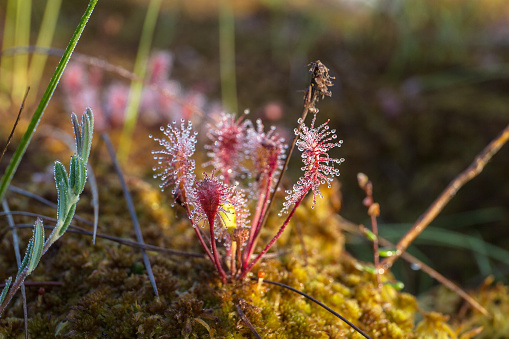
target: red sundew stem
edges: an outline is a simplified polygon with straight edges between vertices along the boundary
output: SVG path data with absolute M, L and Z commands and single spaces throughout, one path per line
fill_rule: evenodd
M 310 185 L 303 193 L 299 199 L 295 204 L 293 208 L 284 222 L 277 233 L 273 238 L 266 246 L 250 264 L 242 272 L 239 278 L 241 281 L 254 266 L 273 245 L 280 237 L 284 231 L 290 220 L 298 207 L 311 188 Z
M 221 265 L 217 251 L 215 238 L 214 229 L 214 220 L 209 219 L 210 239 L 212 249 L 213 261 L 215 264 L 219 274 L 223 283 L 226 283 L 227 277 Z
M 273 178 L 272 174 L 267 181 L 267 185 L 262 204 L 260 207 L 260 212 L 256 214 L 258 218 L 255 218 L 252 225 L 257 227 L 252 228 L 251 231 L 248 245 L 248 249 L 244 258 L 243 269 L 245 269 L 253 252 L 257 242 L 262 226 L 263 219 L 261 218 L 266 212 L 269 205 L 269 200 L 271 195 L 270 188 L 272 184 Z
M 189 220 L 190 220 L 201 244 L 205 251 L 207 255 L 213 263 L 214 261 L 214 259 L 210 251 L 204 241 L 200 231 L 198 227 L 200 227 L 199 226 L 195 224 L 193 219 L 191 215 L 191 212 L 187 203 L 185 205 Z

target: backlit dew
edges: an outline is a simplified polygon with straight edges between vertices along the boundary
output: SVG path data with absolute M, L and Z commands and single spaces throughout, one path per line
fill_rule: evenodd
M 294 186 L 292 191 L 286 191 L 287 194 L 286 201 L 283 205 L 282 213 L 287 212 L 291 206 L 299 201 L 311 190 L 313 194 L 313 206 L 316 202 L 316 196 L 322 197 L 318 186 L 326 184 L 329 188 L 334 176 L 339 176 L 339 170 L 334 167 L 334 164 L 341 164 L 344 160 L 343 158 L 339 159 L 329 157 L 328 152 L 333 148 L 341 146 L 342 141 L 335 142 L 329 142 L 336 138 L 333 131 L 329 130 L 328 121 L 315 128 L 316 114 L 314 114 L 310 128 L 305 125 L 301 125 L 301 130 L 295 129 L 294 131 L 299 138 L 296 143 L 297 148 L 302 152 L 302 159 L 304 166 L 301 168 L 304 174 Z

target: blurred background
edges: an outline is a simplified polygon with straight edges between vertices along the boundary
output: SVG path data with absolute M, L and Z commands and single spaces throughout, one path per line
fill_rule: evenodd
M 281 134 L 289 135 L 302 111 L 303 92 L 309 82 L 308 63 L 320 59 L 335 77 L 332 98 L 326 98 L 318 104 L 320 120 L 330 119 L 344 143 L 339 152 L 330 156 L 346 158 L 341 168 L 342 215 L 355 222 L 369 224 L 356 176 L 358 172 L 365 172 L 374 183 L 374 197 L 381 205 L 380 234 L 396 242 L 440 193 L 509 122 L 509 3 L 505 0 L 291 0 L 219 0 L 146 0 L 100 1 L 75 51 L 89 59 L 73 58 L 42 122 L 59 126 L 68 110 L 82 111 L 87 104 L 98 112 L 101 130 L 120 131 L 121 148 L 138 133 L 142 140 L 153 129 L 171 119 L 189 117 L 196 121 L 206 121 L 216 111 L 242 112 L 249 108 L 251 119 L 259 118 L 278 126 Z M 410 251 L 452 280 L 464 286 L 476 286 L 490 273 L 507 284 L 509 275 L 509 147 L 505 145 L 480 175 L 462 189 L 435 221 L 415 242 Z M 19 129 L 21 133 L 44 90 L 59 59 L 59 49 L 65 48 L 87 4 L 84 0 L 60 1 L 7 0 L 0 2 L 0 18 L 2 54 L 0 66 L 0 140 L 3 145 L 8 135 L 27 85 L 32 87 Z M 121 67 L 172 93 L 172 97 L 163 103 L 155 92 L 136 87 L 141 84 L 98 65 L 91 57 Z M 411 292 L 428 291 L 433 281 L 403 262 L 393 269 Z M 357 237 L 347 236 L 347 249 L 360 259 L 372 261 L 371 245 Z M 152 157 L 143 149 L 145 160 L 132 156 L 139 144 L 122 150 L 142 165 Z M 19 46 L 37 46 L 40 50 L 29 54 Z M 291 175 L 298 177 L 300 165 L 296 157 Z M 0 165 L 2 173 L 7 163 L 5 159 Z M 151 178 L 148 165 L 143 174 Z M 185 113 L 182 100 L 190 105 Z

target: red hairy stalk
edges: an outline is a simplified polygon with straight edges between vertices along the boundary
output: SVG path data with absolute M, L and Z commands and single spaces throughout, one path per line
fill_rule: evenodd
M 253 159 L 253 165 L 257 180 L 251 187 L 252 191 L 256 192 L 257 198 L 258 199 L 246 250 L 243 257 L 244 263 L 244 269 L 247 265 L 247 262 L 251 255 L 256 245 L 257 240 L 262 227 L 262 217 L 266 212 L 270 202 L 271 193 L 274 191 L 274 179 L 282 169 L 286 146 L 283 139 L 278 137 L 273 126 L 268 133 L 264 133 L 264 127 L 261 121 L 257 120 L 257 128 L 251 128 L 248 133 L 249 147 L 250 153 Z

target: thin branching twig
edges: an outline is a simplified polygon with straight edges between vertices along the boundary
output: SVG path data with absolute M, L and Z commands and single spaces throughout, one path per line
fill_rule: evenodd
M 137 239 L 139 244 L 144 244 L 143 237 L 132 199 L 131 195 L 127 187 L 126 183 L 119 165 L 117 161 L 114 149 L 109 137 L 105 132 L 101 136 L 105 143 L 107 149 L 111 158 L 113 165 L 120 181 L 126 202 L 133 224 Z M 150 261 L 145 249 L 142 249 L 142 253 L 145 266 L 156 297 L 158 298 L 159 296 L 154 276 L 152 270 Z
M 15 131 L 25 104 L 30 88 L 31 87 L 28 87 L 25 94 L 21 104 L 20 107 L 16 120 L 11 130 L 10 134 L 4 147 L 1 155 L 0 156 L 0 161 L 1 161 L 9 145 Z
M 396 246 L 396 254 L 383 260 L 381 264 L 381 270 L 389 270 L 393 264 L 405 251 L 413 241 L 435 218 L 442 210 L 445 206 L 455 195 L 462 186 L 475 177 L 481 172 L 487 163 L 509 139 L 509 125 L 507 125 L 504 130 L 481 151 L 467 169 L 466 169 L 453 179 L 446 188 L 424 213 L 419 218 L 412 227 L 403 237 Z
M 473 307 L 489 318 L 491 318 L 491 316 L 487 310 L 482 305 L 466 292 L 458 286 L 441 274 L 429 266 L 407 252 L 404 252 L 401 256 L 403 259 L 412 264 L 419 266 L 421 270 L 457 294 Z M 351 233 L 357 234 L 365 236 L 365 233 L 362 227 L 351 222 L 338 215 L 336 217 L 339 221 L 342 229 Z M 378 236 L 378 240 L 381 245 L 388 247 L 395 247 L 395 245 L 383 237 Z

